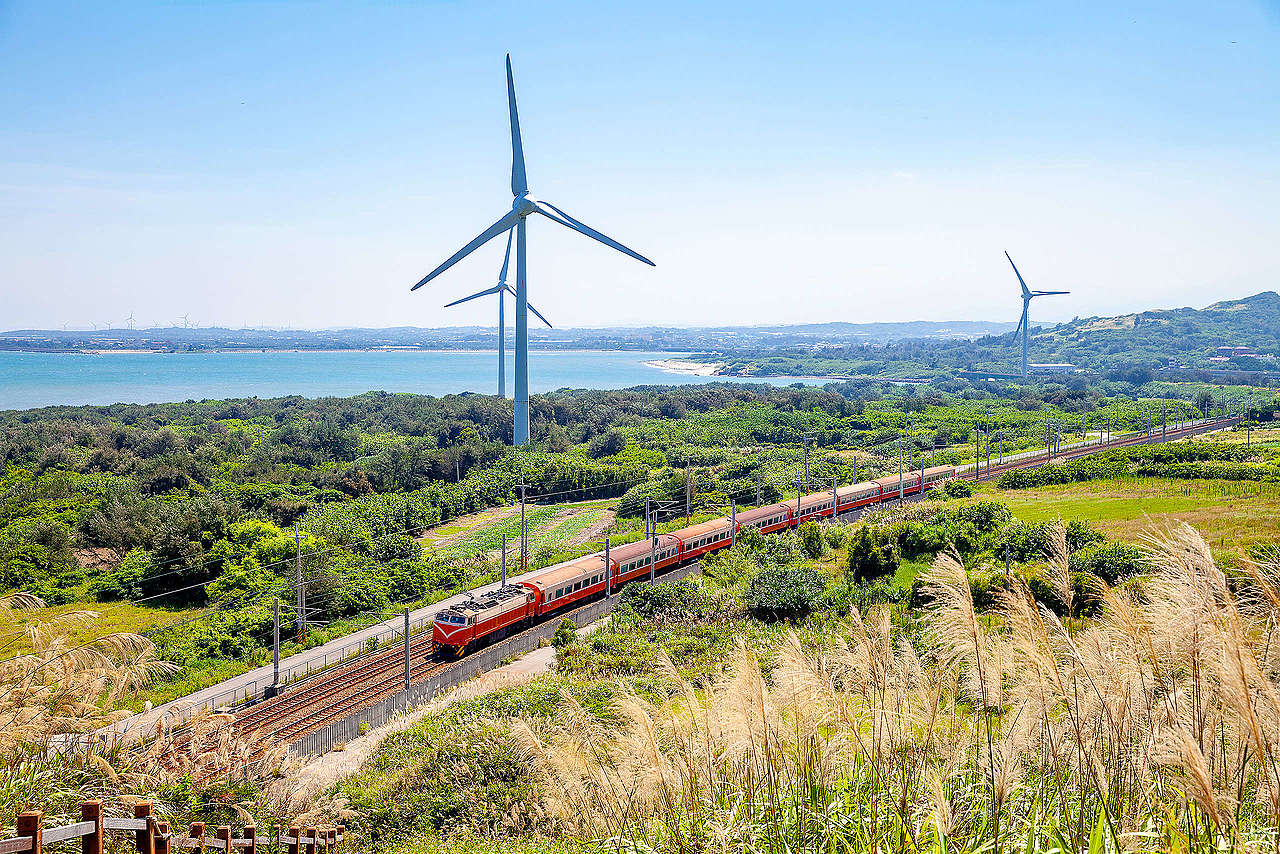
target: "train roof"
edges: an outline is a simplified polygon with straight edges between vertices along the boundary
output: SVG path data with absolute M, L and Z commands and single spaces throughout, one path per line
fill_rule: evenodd
M 896 488 L 899 481 L 899 475 L 894 474 L 876 479 L 875 483 L 879 484 L 883 488 Z M 919 478 L 919 471 L 914 469 L 908 471 L 904 471 L 901 476 L 903 484 L 912 483 Z
M 938 474 L 950 472 L 954 472 L 955 470 L 954 466 L 948 465 L 943 466 L 938 466 L 930 467 L 925 469 L 925 475 L 928 476 L 932 474 Z
M 567 561 L 547 568 L 532 577 L 524 579 L 522 583 L 527 586 L 541 591 L 553 587 L 567 579 L 575 578 L 604 568 L 603 552 Z
M 708 533 L 724 530 L 730 527 L 730 520 L 726 516 L 677 530 L 674 535 L 683 541 Z
M 748 523 L 774 515 L 780 512 L 785 513 L 789 512 L 789 506 L 783 503 L 776 503 L 738 512 L 737 519 L 740 524 L 745 522 Z
M 614 561 L 627 560 L 637 556 L 649 554 L 652 549 L 649 539 L 643 538 L 635 542 L 611 547 L 610 558 Z M 657 550 L 663 550 L 679 543 L 679 538 L 672 534 L 658 534 Z
M 838 495 L 842 497 L 863 492 L 869 490 L 873 491 L 879 489 L 879 484 L 875 481 L 864 481 L 857 483 L 840 486 L 837 491 Z
M 829 490 L 803 495 L 800 500 L 800 504 L 802 509 L 813 504 L 819 503 L 832 497 L 832 492 Z

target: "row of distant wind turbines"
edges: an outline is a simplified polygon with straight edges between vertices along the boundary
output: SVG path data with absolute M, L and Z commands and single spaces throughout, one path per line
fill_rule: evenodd
M 529 440 L 528 337 L 528 312 L 532 312 L 550 328 L 550 322 L 527 302 L 527 218 L 537 213 L 651 266 L 657 266 L 651 260 L 574 218 L 549 202 L 532 197 L 528 188 L 510 55 L 506 56 L 506 68 L 512 154 L 511 189 L 514 197 L 511 209 L 490 226 L 414 285 L 411 290 L 418 289 L 497 236 L 507 233 L 507 246 L 497 285 L 447 304 L 450 307 L 490 295 L 498 296 L 498 394 L 505 397 L 505 296 L 510 293 L 515 299 L 515 390 L 513 439 L 516 446 L 527 444 Z M 1022 288 L 1023 307 L 1017 333 L 1021 333 L 1021 375 L 1027 377 L 1028 321 L 1030 303 L 1034 297 L 1069 293 L 1065 291 L 1032 291 L 1027 286 L 1011 257 L 1005 252 Z M 514 290 L 507 283 L 513 235 L 516 249 L 516 284 Z

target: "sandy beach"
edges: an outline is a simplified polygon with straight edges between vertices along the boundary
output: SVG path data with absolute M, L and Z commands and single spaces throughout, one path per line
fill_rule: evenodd
M 642 364 L 670 373 L 686 374 L 696 376 L 716 376 L 723 367 L 724 363 L 701 363 L 688 361 L 681 359 L 666 359 L 646 361 Z

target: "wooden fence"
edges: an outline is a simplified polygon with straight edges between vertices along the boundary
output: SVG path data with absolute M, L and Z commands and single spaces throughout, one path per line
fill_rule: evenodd
M 317 854 L 335 849 L 347 837 L 344 825 L 332 827 L 273 826 L 270 836 L 259 837 L 255 826 L 247 825 L 239 836 L 233 836 L 231 827 L 225 825 L 210 829 L 202 822 L 192 823 L 185 834 L 171 830 L 169 823 L 155 818 L 150 802 L 137 802 L 133 808 L 134 818 L 104 817 L 102 801 L 92 800 L 81 803 L 81 821 L 68 825 L 44 828 L 44 814 L 40 811 L 24 811 L 17 816 L 17 837 L 0 840 L 0 853 L 21 852 L 40 854 L 53 845 L 79 839 L 82 854 L 103 854 L 105 837 L 108 832 L 130 833 L 139 854 L 172 854 L 175 848 L 229 852 L 235 849 L 254 854 L 260 851 L 281 854 Z

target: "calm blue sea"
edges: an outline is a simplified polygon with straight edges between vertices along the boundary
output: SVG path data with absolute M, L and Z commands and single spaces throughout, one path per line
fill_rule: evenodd
M 56 405 L 166 402 L 245 397 L 307 396 L 348 396 L 375 390 L 441 395 L 466 391 L 496 394 L 496 351 L 402 352 L 289 352 L 137 354 L 117 353 L 102 355 L 28 353 L 0 351 L 0 410 Z M 530 358 L 530 380 L 533 392 L 570 388 L 615 389 L 647 384 L 678 385 L 709 382 L 718 379 L 669 372 L 644 364 L 680 354 L 627 351 L 535 351 Z M 763 380 L 777 385 L 824 382 L 813 378 L 774 377 Z M 513 395 L 513 361 L 508 358 L 507 393 Z

